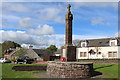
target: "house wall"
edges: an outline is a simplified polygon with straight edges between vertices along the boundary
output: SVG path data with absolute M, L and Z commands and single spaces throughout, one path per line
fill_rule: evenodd
M 110 46 L 112 47 L 108 46 L 110 47 L 86 47 L 76 48 L 76 59 L 99 59 L 108 58 L 106 59 L 113 58 L 120 58 L 120 51 L 119 53 L 120 46 Z M 117 51 L 117 57 L 108 57 L 108 52 L 114 52 L 112 51 Z M 101 54 L 90 55 L 90 53 L 88 53 L 91 49 L 95 51 L 95 53 L 97 49 L 99 51 L 97 52 L 101 52 Z M 80 57 L 80 52 L 86 52 L 86 54 L 87 52 L 86 57 Z

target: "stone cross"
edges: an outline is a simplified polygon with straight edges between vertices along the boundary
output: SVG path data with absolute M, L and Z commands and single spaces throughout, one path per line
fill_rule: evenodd
M 70 9 L 71 5 L 69 3 L 68 5 L 67 9 L 68 7 L 68 12 L 70 12 Z
M 65 44 L 62 48 L 62 53 L 61 57 L 63 57 L 68 61 L 76 61 L 76 48 L 77 47 L 73 46 L 72 41 L 72 24 L 73 16 L 70 10 L 71 5 L 69 3 L 67 7 L 68 11 L 65 17 L 66 24 L 66 28 L 65 32 L 66 30 L 65 39 Z
M 66 22 L 66 43 L 65 41 L 66 45 L 72 45 L 72 22 L 73 16 L 70 10 L 71 5 L 69 3 L 67 9 L 68 7 L 68 11 L 66 15 L 66 20 L 65 18 Z

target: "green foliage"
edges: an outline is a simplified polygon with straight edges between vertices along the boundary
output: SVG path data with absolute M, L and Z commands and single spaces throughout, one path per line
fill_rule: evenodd
M 10 48 L 22 47 L 21 46 L 21 45 L 12 41 L 4 41 L 2 44 L 2 53 L 6 50 Z
M 54 45 L 49 45 L 51 46 L 46 49 L 49 50 L 52 52 L 56 52 L 57 51 L 57 47 Z

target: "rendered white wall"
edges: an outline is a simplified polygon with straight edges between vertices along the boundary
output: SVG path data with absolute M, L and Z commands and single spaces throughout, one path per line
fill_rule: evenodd
M 94 59 L 99 58 L 100 59 L 104 58 L 108 58 L 108 52 L 112 51 L 110 52 L 117 51 L 117 57 L 115 58 L 120 58 L 120 51 L 117 49 L 120 49 L 120 46 L 114 46 L 112 47 L 89 47 L 77 48 L 76 51 L 76 59 L 88 59 L 89 58 Z M 88 53 L 92 48 L 96 53 L 96 48 L 98 48 L 98 52 L 101 52 L 101 54 L 97 55 L 93 55 L 91 57 L 89 53 Z M 80 52 L 87 52 L 87 57 L 80 57 Z M 119 55 L 119 56 L 118 57 L 118 55 Z

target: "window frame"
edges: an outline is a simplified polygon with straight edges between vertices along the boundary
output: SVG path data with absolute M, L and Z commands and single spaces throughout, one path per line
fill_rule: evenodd
M 87 52 L 80 52 L 80 57 L 87 57 Z

